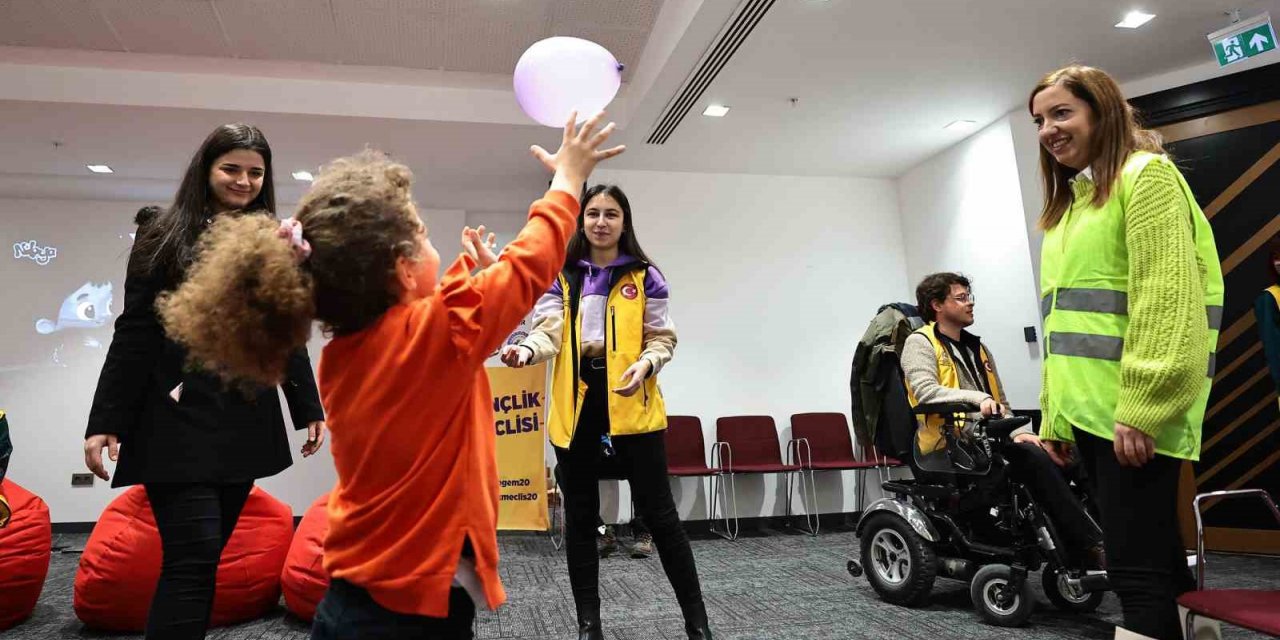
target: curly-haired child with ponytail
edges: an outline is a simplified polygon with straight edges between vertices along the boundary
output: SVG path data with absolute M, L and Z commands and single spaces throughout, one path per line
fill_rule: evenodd
M 187 347 L 191 358 L 229 381 L 279 382 L 288 354 L 307 342 L 313 320 L 333 335 L 319 362 L 319 383 L 338 480 L 328 503 L 329 531 L 324 546 L 324 567 L 333 580 L 316 614 L 312 638 L 395 637 L 469 638 L 476 604 L 492 610 L 506 599 L 497 571 L 498 482 L 490 389 L 482 366 L 556 277 L 576 222 L 578 193 L 597 162 L 621 154 L 623 147 L 601 150 L 614 125 L 598 130 L 602 113 L 580 127 L 567 123 L 559 151 L 552 155 L 535 145 L 532 153 L 555 174 L 549 192 L 531 205 L 528 224 L 497 258 L 477 230 L 463 229 L 463 252 L 436 282 L 440 259 L 412 202 L 410 170 L 372 151 L 335 161 L 319 175 L 292 218 L 279 223 L 255 215 L 217 220 L 203 237 L 197 259 L 184 285 L 157 305 L 168 334 Z

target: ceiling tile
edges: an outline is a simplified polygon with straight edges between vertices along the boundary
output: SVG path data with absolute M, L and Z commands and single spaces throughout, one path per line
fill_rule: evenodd
M 95 0 L 102 13 L 114 28 L 130 52 L 223 57 L 230 55 L 219 21 L 211 3 L 206 0 Z
M 24 0 L 0 3 L 0 45 L 123 51 L 121 45 L 91 0 Z

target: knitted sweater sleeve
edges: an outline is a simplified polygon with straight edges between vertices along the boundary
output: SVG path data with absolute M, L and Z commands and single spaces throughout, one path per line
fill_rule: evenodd
M 1204 282 L 1203 267 L 1198 264 L 1190 209 L 1175 168 L 1169 161 L 1162 158 L 1148 163 L 1137 179 L 1125 210 L 1125 240 L 1129 258 L 1129 319 L 1121 361 L 1121 387 L 1114 420 L 1154 437 L 1160 430 L 1186 413 L 1202 390 L 1208 364 L 1208 326 L 1203 296 Z

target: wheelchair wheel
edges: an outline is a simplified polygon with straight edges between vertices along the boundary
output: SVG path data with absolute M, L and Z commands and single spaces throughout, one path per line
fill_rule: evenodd
M 1065 572 L 1056 571 L 1046 566 L 1041 575 L 1043 588 L 1047 597 L 1054 606 L 1061 611 L 1077 613 L 1088 613 L 1097 609 L 1104 597 L 1105 593 L 1101 591 L 1088 592 L 1068 584 Z
M 862 565 L 873 588 L 884 601 L 899 605 L 912 606 L 922 604 L 930 594 L 936 575 L 936 556 L 930 544 L 917 534 L 908 523 L 895 515 L 884 513 L 873 516 L 866 526 L 860 540 Z
M 1016 590 L 1011 586 L 1012 572 L 1009 566 L 1001 564 L 993 564 L 982 567 L 975 575 L 970 585 L 970 593 L 975 609 L 986 622 L 1002 627 L 1014 627 L 1022 625 L 1030 617 L 1035 603 L 1029 583 L 1024 580 L 1020 590 Z

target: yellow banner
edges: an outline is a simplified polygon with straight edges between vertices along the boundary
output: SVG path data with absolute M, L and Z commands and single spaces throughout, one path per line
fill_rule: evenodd
M 546 364 L 517 369 L 502 367 L 486 367 L 493 396 L 500 490 L 498 530 L 529 530 L 546 531 L 549 527 L 544 451 L 546 411 Z

